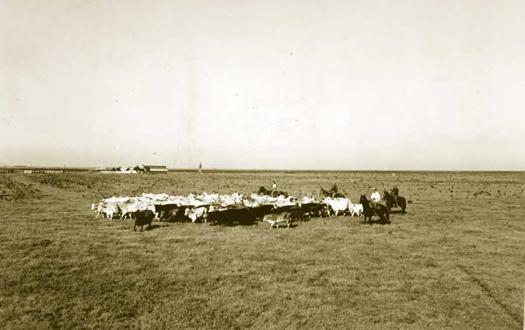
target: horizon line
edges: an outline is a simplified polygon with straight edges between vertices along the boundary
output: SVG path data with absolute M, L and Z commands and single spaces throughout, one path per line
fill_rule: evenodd
M 525 172 L 525 169 L 479 169 L 475 170 L 467 169 L 281 169 L 259 168 L 239 168 L 235 169 L 231 168 L 208 168 L 200 170 L 204 173 L 207 172 L 486 172 Z M 0 170 L 36 170 L 40 169 L 45 170 L 61 170 L 84 171 L 92 171 L 102 167 L 100 166 L 44 166 L 22 165 L 7 166 L 0 166 Z M 199 168 L 170 167 L 166 166 L 167 170 L 173 172 L 198 172 Z M 104 168 L 111 168 L 111 166 L 104 166 Z

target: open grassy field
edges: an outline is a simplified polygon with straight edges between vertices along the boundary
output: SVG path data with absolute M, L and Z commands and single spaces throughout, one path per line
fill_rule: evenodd
M 0 326 L 6 328 L 303 328 L 410 329 L 435 328 L 522 329 L 525 273 L 525 173 L 425 173 L 344 172 L 275 173 L 223 172 L 199 174 L 178 172 L 165 175 L 105 175 L 86 173 L 64 174 L 0 174 L 0 193 L 11 195 L 0 201 Z M 272 179 L 277 179 L 280 188 L 298 196 L 329 186 L 333 178 L 355 203 L 361 193 L 369 193 L 372 186 L 380 188 L 399 185 L 401 195 L 411 200 L 406 215 L 393 214 L 391 225 L 363 225 L 357 217 L 335 217 L 300 223 L 294 228 L 269 231 L 266 223 L 250 226 L 223 227 L 204 224 L 156 222 L 152 230 L 133 233 L 131 221 L 96 219 L 90 208 L 91 203 L 112 195 L 137 195 L 144 192 L 178 194 L 193 192 L 251 192 L 261 185 L 269 186 Z

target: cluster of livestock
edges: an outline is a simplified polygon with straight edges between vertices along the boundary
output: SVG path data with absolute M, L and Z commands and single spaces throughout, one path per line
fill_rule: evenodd
M 248 196 L 237 193 L 223 195 L 203 193 L 199 195 L 191 194 L 184 196 L 172 196 L 165 194 L 145 194 L 135 197 L 115 197 L 107 198 L 95 204 L 90 208 L 99 215 L 109 219 L 135 219 L 135 226 L 151 225 L 153 219 L 168 221 L 186 221 L 228 225 L 241 224 L 251 224 L 260 220 L 270 223 L 271 227 L 289 226 L 295 221 L 309 219 L 313 217 L 327 217 L 333 215 L 343 215 L 362 216 L 364 211 L 363 204 L 353 204 L 349 198 L 338 198 L 326 197 L 320 201 L 314 197 L 306 196 L 299 199 L 292 196 L 282 195 L 274 196 L 254 193 Z

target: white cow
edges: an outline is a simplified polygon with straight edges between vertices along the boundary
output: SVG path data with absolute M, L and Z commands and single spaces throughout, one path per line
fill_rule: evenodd
M 105 218 L 109 219 L 113 219 L 114 216 L 118 215 L 119 211 L 117 204 L 113 203 L 102 202 L 98 204 L 97 209 L 97 218 L 101 213 Z
M 354 204 L 350 202 L 349 204 L 349 208 L 348 209 L 352 217 L 353 216 L 362 216 L 363 214 L 364 209 L 362 204 Z
M 207 207 L 201 206 L 202 207 L 186 208 L 185 212 L 185 216 L 187 216 L 194 224 L 197 220 L 198 219 L 202 219 L 205 223 L 206 221 L 207 215 L 207 211 L 208 211 Z
M 151 204 L 151 201 L 146 202 L 144 201 L 132 201 L 134 202 L 126 203 L 122 203 L 118 204 L 118 206 L 121 212 L 120 215 L 121 220 L 126 218 L 126 216 L 130 219 L 135 212 L 149 210 L 155 214 L 155 218 L 157 218 L 158 220 L 159 215 L 155 210 L 155 205 Z
M 289 197 L 285 197 L 282 195 L 281 195 L 276 198 L 276 199 L 272 204 L 276 207 L 292 206 L 297 204 L 294 197 L 290 196 Z
M 243 199 L 243 206 L 251 208 L 257 207 L 261 206 L 261 203 L 256 200 L 255 200 L 251 198 L 245 198 L 247 199 Z
M 301 199 L 301 204 L 308 204 L 315 203 L 317 202 L 315 197 L 305 196 Z
M 327 205 L 328 205 L 328 212 L 330 216 L 330 211 L 332 211 L 336 216 L 340 214 L 344 214 L 348 209 L 349 203 L 350 202 L 348 198 L 335 198 L 327 197 L 321 202 L 323 203 Z
M 218 202 L 219 198 L 219 194 L 215 193 L 213 194 L 209 194 L 205 192 L 195 198 L 201 201 L 205 204 L 213 204 Z
M 219 202 L 222 207 L 224 207 L 242 205 L 243 201 L 243 195 L 238 193 L 234 193 L 230 195 L 220 195 L 219 198 Z
M 139 210 L 139 203 L 136 201 L 131 201 L 123 203 L 118 203 L 117 205 L 120 211 L 120 218 L 124 220 L 127 216 L 130 220 L 131 218 L 133 213 Z

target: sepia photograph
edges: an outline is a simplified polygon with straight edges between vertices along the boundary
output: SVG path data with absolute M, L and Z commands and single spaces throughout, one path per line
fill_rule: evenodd
M 525 330 L 525 1 L 445 0 L 283 0 L 0 0 L 0 329 L 521 329 Z

